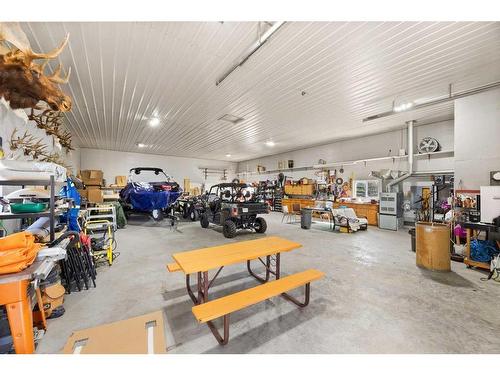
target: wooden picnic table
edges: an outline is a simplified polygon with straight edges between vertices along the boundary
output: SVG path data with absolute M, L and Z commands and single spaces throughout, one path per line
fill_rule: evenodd
M 301 247 L 301 244 L 279 237 L 272 236 L 255 240 L 245 241 L 205 248 L 173 254 L 173 258 L 180 269 L 186 276 L 186 285 L 188 293 L 195 304 L 199 304 L 208 301 L 208 291 L 223 268 L 230 265 L 246 262 L 249 273 L 260 282 L 267 282 L 271 274 L 275 275 L 278 280 L 280 276 L 280 253 L 284 252 L 288 252 Z M 266 275 L 264 279 L 253 272 L 250 264 L 252 260 L 258 260 L 266 267 Z M 190 274 L 198 274 L 198 296 L 196 297 L 190 286 Z M 208 279 L 208 271 L 218 269 L 212 280 Z M 271 257 L 275 256 L 275 269 L 271 269 Z M 263 257 L 267 258 L 264 263 Z
M 220 344 L 225 345 L 229 338 L 229 314 L 240 309 L 278 295 L 301 307 L 307 306 L 309 302 L 310 282 L 323 277 L 323 273 L 316 270 L 309 270 L 281 278 L 280 254 L 302 247 L 299 243 L 275 236 L 254 240 L 238 242 L 173 254 L 175 262 L 167 265 L 167 269 L 171 272 L 181 271 L 185 274 L 187 291 L 194 304 L 193 313 L 199 322 L 206 323 Z M 262 285 L 211 301 L 209 301 L 208 293 L 215 280 L 224 267 L 246 261 L 249 274 L 258 280 Z M 305 299 L 302 303 L 286 292 L 305 284 Z M 259 276 L 252 271 L 250 263 L 255 260 L 259 260 L 265 267 L 265 277 Z M 212 321 L 218 317 L 223 317 L 224 335 L 220 335 Z M 197 296 L 191 288 L 190 279 L 191 274 L 197 274 Z M 209 270 L 218 270 L 210 281 L 208 274 Z M 270 281 L 270 274 L 275 276 L 276 281 Z

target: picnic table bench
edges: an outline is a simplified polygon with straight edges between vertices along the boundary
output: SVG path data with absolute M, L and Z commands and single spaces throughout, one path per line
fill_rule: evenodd
M 317 270 L 312 269 L 287 276 L 281 278 L 281 269 L 280 254 L 300 248 L 301 244 L 279 237 L 266 237 L 261 239 L 239 242 L 173 254 L 174 262 L 167 265 L 168 272 L 184 272 L 186 279 L 186 286 L 188 294 L 196 306 L 191 309 L 195 317 L 200 323 L 206 323 L 220 344 L 225 345 L 229 340 L 229 314 L 279 295 L 301 307 L 307 306 L 310 298 L 310 283 L 323 277 L 323 273 Z M 248 273 L 262 284 L 236 293 L 213 300 L 209 300 L 209 290 L 224 267 L 246 261 Z M 286 293 L 291 290 L 305 285 L 305 301 L 301 302 Z M 265 277 L 259 276 L 252 271 L 251 262 L 257 260 L 265 266 Z M 223 335 L 221 336 L 212 321 L 221 317 L 223 318 Z M 191 289 L 190 278 L 191 274 L 197 274 L 197 294 Z M 208 273 L 211 269 L 217 271 L 210 281 Z M 274 274 L 275 280 L 269 281 Z

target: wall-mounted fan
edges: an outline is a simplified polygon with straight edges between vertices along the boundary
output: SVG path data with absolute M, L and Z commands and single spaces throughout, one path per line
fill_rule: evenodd
M 438 141 L 434 138 L 430 137 L 424 137 L 419 143 L 417 148 L 419 153 L 427 153 L 434 152 L 438 151 L 440 146 Z

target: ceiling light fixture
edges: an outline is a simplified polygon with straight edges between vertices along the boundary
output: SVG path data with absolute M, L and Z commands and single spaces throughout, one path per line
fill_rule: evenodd
M 266 141 L 265 145 L 269 147 L 273 147 L 275 146 L 275 142 L 270 140 L 271 141 Z
M 231 154 L 226 154 L 225 156 L 229 158 L 230 156 L 231 158 Z
M 244 120 L 244 118 L 229 114 L 226 114 L 222 116 L 217 120 L 229 122 L 235 124 L 236 124 Z
M 137 143 L 137 147 L 139 148 L 143 148 L 147 146 L 146 145 L 142 143 Z
M 239 67 L 243 65 L 254 53 L 262 47 L 265 43 L 279 28 L 285 24 L 284 20 L 283 21 L 275 22 L 268 28 L 266 32 L 263 33 L 255 43 L 253 43 L 247 51 L 239 61 L 225 72 L 216 82 L 216 87 L 220 84 L 235 70 Z M 259 25 L 260 28 L 260 22 Z
M 149 120 L 149 124 L 151 127 L 155 127 L 159 125 L 160 123 L 160 119 L 156 117 L 154 117 Z
M 394 112 L 400 112 L 405 111 L 413 107 L 414 104 L 411 102 L 407 102 L 409 103 L 403 103 L 398 106 L 394 106 L 393 108 Z

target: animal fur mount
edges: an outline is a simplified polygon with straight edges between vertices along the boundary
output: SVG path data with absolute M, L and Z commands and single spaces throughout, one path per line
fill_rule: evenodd
M 60 111 L 46 110 L 39 114 L 35 114 L 33 108 L 30 115 L 28 115 L 28 119 L 36 123 L 37 128 L 41 129 L 45 131 L 47 135 L 55 137 L 61 146 L 66 149 L 66 151 L 74 150 L 71 143 L 72 141 L 71 134 L 67 131 L 61 128 L 63 120 L 63 115 Z
M 25 156 L 30 157 L 34 160 L 37 160 L 43 162 L 50 162 L 58 164 L 66 168 L 70 168 L 70 166 L 65 163 L 61 155 L 56 152 L 48 152 L 47 147 L 40 138 L 37 138 L 26 131 L 22 136 L 17 136 L 17 129 L 14 129 L 9 142 L 10 150 L 13 151 L 22 150 L 24 155 Z
M 44 109 L 37 106 L 40 101 L 46 102 L 51 109 L 64 112 L 69 111 L 72 105 L 70 97 L 63 93 L 58 85 L 69 81 L 70 69 L 64 79 L 61 75 L 62 67 L 59 65 L 52 75 L 45 75 L 44 70 L 48 61 L 55 58 L 62 52 L 68 41 L 69 33 L 60 46 L 49 53 L 37 53 L 33 52 L 26 36 L 18 23 L 0 23 L 0 96 L 9 102 L 12 109 L 29 108 Z M 46 60 L 41 64 L 36 64 L 35 60 Z

